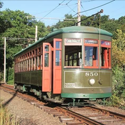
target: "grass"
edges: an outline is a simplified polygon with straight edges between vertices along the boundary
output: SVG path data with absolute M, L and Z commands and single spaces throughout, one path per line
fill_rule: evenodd
M 14 117 L 12 116 L 14 115 L 12 115 L 8 112 L 7 108 L 2 108 L 4 107 L 0 106 L 0 125 L 19 125 L 16 121 Z
M 11 85 L 14 85 L 14 80 L 9 80 L 7 83 Z

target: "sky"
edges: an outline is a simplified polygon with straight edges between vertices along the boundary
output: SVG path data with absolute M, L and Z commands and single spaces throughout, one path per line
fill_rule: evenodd
M 35 19 L 42 21 L 46 26 L 50 25 L 51 26 L 56 24 L 60 19 L 61 22 L 63 18 L 64 20 L 65 14 L 71 14 L 75 16 L 76 16 L 77 10 L 77 0 L 0 0 L 0 2 L 3 2 L 4 4 L 0 11 L 7 10 L 5 9 L 15 10 L 13 11 L 18 10 L 23 11 L 26 13 L 28 13 L 37 18 Z M 100 15 L 109 15 L 110 20 L 111 19 L 115 18 L 116 19 L 120 18 L 121 16 L 125 16 L 125 0 L 81 0 L 81 8 L 80 6 L 81 11 L 85 11 L 86 11 L 86 12 L 82 12 L 81 15 L 91 16 L 91 15 L 96 13 L 103 9 L 104 12 Z M 106 4 L 106 5 L 99 7 L 97 7 L 104 4 Z M 91 8 L 95 8 L 97 9 L 93 9 Z M 92 9 L 91 11 L 88 9 Z M 88 11 L 85 10 L 89 10 L 89 11 Z

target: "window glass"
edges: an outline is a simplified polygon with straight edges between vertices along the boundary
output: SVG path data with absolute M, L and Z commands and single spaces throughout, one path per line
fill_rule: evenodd
M 45 51 L 49 51 L 49 45 L 46 45 L 45 47 Z
M 60 47 L 60 42 L 56 41 L 56 49 L 59 49 Z
M 66 55 L 66 60 L 68 60 L 68 55 Z
M 85 46 L 85 66 L 93 66 L 97 67 L 98 65 L 98 48 L 96 47 L 91 47 Z
M 49 53 L 45 53 L 45 54 L 44 58 L 45 56 L 44 62 L 45 60 L 44 64 L 45 62 L 44 66 L 47 67 L 49 66 Z
M 29 63 L 30 69 L 31 71 L 32 62 L 31 58 L 29 62 L 31 63 Z
M 98 41 L 96 40 L 85 40 L 85 43 L 88 44 L 98 44 Z
M 33 57 L 33 71 L 35 67 L 35 59 Z
M 72 66 L 72 60 L 69 60 L 69 66 Z
M 56 50 L 56 63 L 55 61 L 56 65 L 56 66 L 60 66 L 60 61 L 61 51 L 60 50 Z
M 41 56 L 39 56 L 39 68 L 41 68 Z
M 110 48 L 102 47 L 101 50 L 101 66 L 105 68 L 107 68 L 111 66 L 111 63 L 110 65 L 111 61 L 111 51 L 110 53 L 111 49 Z
M 38 66 L 37 62 L 38 63 L 37 57 L 34 59 L 36 60 L 35 63 L 35 67 L 37 70 L 37 64 Z
M 79 60 L 81 60 L 81 65 L 82 63 L 82 46 L 65 46 L 65 66 L 80 66 Z
M 73 60 L 73 66 L 77 66 L 77 60 Z
M 77 59 L 77 53 L 74 53 L 74 59 Z

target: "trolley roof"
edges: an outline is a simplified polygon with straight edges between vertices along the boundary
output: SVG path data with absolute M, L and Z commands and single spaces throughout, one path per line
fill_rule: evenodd
M 19 55 L 20 54 L 24 51 L 37 44 L 47 39 L 48 38 L 58 34 L 65 33 L 91 33 L 103 35 L 111 36 L 112 38 L 112 33 L 109 32 L 105 30 L 93 27 L 87 26 L 74 26 L 70 27 L 67 27 L 55 30 L 55 31 L 50 33 L 44 37 L 40 39 L 36 42 L 27 47 L 28 48 L 23 49 L 14 55 L 15 56 Z

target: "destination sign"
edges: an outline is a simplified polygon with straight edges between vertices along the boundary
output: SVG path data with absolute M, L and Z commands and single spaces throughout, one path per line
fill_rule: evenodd
M 101 45 L 110 46 L 111 46 L 111 43 L 106 41 L 101 41 Z
M 85 43 L 90 44 L 98 44 L 98 41 L 96 40 L 85 40 Z
M 66 43 L 81 43 L 81 39 L 66 39 Z

